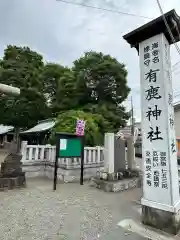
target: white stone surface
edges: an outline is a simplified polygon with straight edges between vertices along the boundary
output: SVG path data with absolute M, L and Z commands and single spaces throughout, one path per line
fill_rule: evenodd
M 45 163 L 43 162 L 39 162 L 38 165 L 35 165 L 34 163 L 26 165 L 23 165 L 23 170 L 26 174 L 26 177 L 29 178 L 42 177 L 46 177 L 49 179 L 53 179 L 54 175 L 54 167 L 52 166 L 45 166 Z M 80 177 L 80 168 L 78 168 L 64 169 L 59 167 L 57 171 L 57 177 L 59 181 L 70 182 L 79 181 Z M 102 165 L 94 164 L 94 166 L 90 165 L 89 168 L 85 168 L 84 171 L 84 180 L 88 180 L 89 179 L 92 177 L 96 177 L 98 171 L 102 171 L 103 170 L 103 166 Z
M 178 203 L 180 199 L 179 195 L 178 176 L 177 162 L 176 143 L 175 133 L 173 124 L 170 124 L 170 117 L 174 122 L 174 115 L 172 91 L 172 82 L 170 64 L 170 53 L 169 44 L 164 35 L 165 34 L 160 34 L 146 40 L 139 44 L 140 52 L 141 87 L 142 117 L 142 137 L 143 143 L 142 150 L 142 154 L 144 161 L 144 171 L 143 194 L 142 204 L 146 204 L 147 201 L 154 202 L 153 206 L 157 202 L 157 208 L 161 209 L 160 204 L 165 205 L 169 210 Z M 171 147 L 174 140 L 174 148 Z
M 126 231 L 138 233 L 138 234 L 146 239 L 161 240 L 174 240 L 174 238 L 173 236 L 169 234 L 165 234 L 162 232 L 153 231 L 153 229 L 151 228 L 147 228 L 147 227 L 143 225 L 138 222 L 131 219 L 124 219 L 118 223 L 118 227 L 119 226 L 125 229 Z
M 114 133 L 105 133 L 104 148 L 104 167 L 105 171 L 109 173 L 110 174 L 114 173 Z

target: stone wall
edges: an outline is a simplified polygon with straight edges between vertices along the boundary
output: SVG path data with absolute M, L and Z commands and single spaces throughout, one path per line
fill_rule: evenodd
M 54 174 L 54 165 L 56 153 L 56 147 L 49 145 L 28 145 L 27 142 L 22 142 L 21 148 L 22 156 L 22 166 L 27 178 L 40 177 L 47 177 L 53 180 Z M 104 164 L 104 154 L 103 152 L 105 148 L 99 146 L 95 147 L 84 147 L 84 181 L 92 177 L 96 177 L 97 171 L 103 170 Z M 80 172 L 81 166 L 80 167 L 81 158 L 60 158 L 58 161 L 58 171 L 57 176 L 58 180 L 61 180 L 65 182 L 75 181 L 79 181 L 80 176 Z
M 40 162 L 23 163 L 23 170 L 26 174 L 26 178 L 42 177 L 46 177 L 53 180 L 54 174 L 54 164 L 50 163 L 40 161 Z M 79 181 L 80 177 L 80 169 L 78 166 L 77 168 L 74 166 L 64 166 L 60 165 L 58 166 L 57 177 L 59 181 L 67 182 L 70 182 Z M 92 164 L 91 163 L 88 167 L 87 164 L 84 168 L 84 180 L 88 180 L 92 177 L 95 177 L 97 174 L 97 172 L 103 170 L 103 163 L 94 164 L 96 163 Z

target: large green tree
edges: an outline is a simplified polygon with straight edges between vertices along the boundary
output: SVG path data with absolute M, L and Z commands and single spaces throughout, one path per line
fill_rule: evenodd
M 0 63 L 0 83 L 11 85 L 20 88 L 21 92 L 20 96 L 15 97 L 13 96 L 8 96 L 0 95 L 0 116 L 1 114 L 0 122 L 1 124 L 12 125 L 17 129 L 30 127 L 35 124 L 40 120 L 44 119 L 50 116 L 50 113 L 45 101 L 44 93 L 42 92 L 43 84 L 40 80 L 40 75 L 43 69 L 44 65 L 43 61 L 42 56 L 26 47 L 18 47 L 9 45 L 4 52 L 4 56 Z
M 109 130 L 113 131 L 117 131 L 120 126 L 124 126 L 129 116 L 126 112 L 122 104 L 127 97 L 131 89 L 127 85 L 127 71 L 124 64 L 120 63 L 114 58 L 109 55 L 104 55 L 103 53 L 91 52 L 87 52 L 84 56 L 75 61 L 72 70 L 74 74 L 74 78 L 76 79 L 76 96 L 78 96 L 79 103 L 79 107 L 85 111 L 89 111 L 93 113 L 97 113 L 103 116 L 109 123 Z
M 104 54 L 95 52 L 87 52 L 80 58 L 75 61 L 71 69 L 65 68 L 59 65 L 53 64 L 49 65 L 43 69 L 45 69 L 43 76 L 45 82 L 52 94 L 51 99 L 51 105 L 55 116 L 57 116 L 59 112 L 74 109 L 101 115 L 108 124 L 106 131 L 111 131 L 115 132 L 119 130 L 120 127 L 125 125 L 129 116 L 126 112 L 122 103 L 127 97 L 130 91 L 129 87 L 127 85 L 127 71 L 124 64 L 119 63 L 116 59 Z
M 16 97 L 0 95 L 0 114 L 1 116 L 0 123 L 12 125 L 18 128 L 26 128 L 36 124 L 38 120 L 42 120 L 51 116 L 58 116 L 59 128 L 62 131 L 66 131 L 71 125 L 71 130 L 74 129 L 74 124 L 66 118 L 72 119 L 74 114 L 74 119 L 80 118 L 85 119 L 88 117 L 88 125 L 93 126 L 86 136 L 86 140 L 89 145 L 95 144 L 100 141 L 101 137 L 105 132 L 110 131 L 116 132 L 121 126 L 125 125 L 128 118 L 129 117 L 122 104 L 127 97 L 130 90 L 127 84 L 127 71 L 124 64 L 119 63 L 116 59 L 104 54 L 95 52 L 88 52 L 74 62 L 71 69 L 55 63 L 50 63 L 44 64 L 42 56 L 36 52 L 27 47 L 18 47 L 9 45 L 5 50 L 3 59 L 0 62 L 0 82 L 17 87 L 21 88 L 21 95 Z M 63 121 L 60 120 L 60 115 Z M 92 130 L 93 138 L 91 135 Z M 94 132 L 99 131 L 99 133 Z

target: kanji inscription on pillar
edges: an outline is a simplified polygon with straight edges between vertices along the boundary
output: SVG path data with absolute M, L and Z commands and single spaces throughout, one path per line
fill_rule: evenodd
M 174 164 L 177 164 L 176 147 L 176 142 L 174 126 L 174 118 L 173 99 L 172 82 L 170 62 L 170 54 L 169 43 L 163 34 L 160 34 L 144 41 L 139 44 L 141 78 L 141 92 L 142 114 L 142 135 L 144 168 L 145 175 L 144 180 L 144 198 L 156 202 L 160 202 L 163 204 L 171 204 L 171 196 L 170 179 L 173 170 L 174 178 L 179 178 L 175 170 L 176 169 Z M 175 196 L 178 200 L 179 196 Z

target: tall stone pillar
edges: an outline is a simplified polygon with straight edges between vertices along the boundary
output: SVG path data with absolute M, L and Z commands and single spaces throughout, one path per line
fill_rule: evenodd
M 133 137 L 129 137 L 128 139 L 127 137 L 127 156 L 128 168 L 131 169 L 131 170 L 136 168 L 135 157 L 135 149 L 134 144 Z
M 114 163 L 115 167 L 114 168 L 114 172 L 116 172 L 116 173 L 121 170 L 122 171 L 126 169 L 127 165 L 126 159 L 127 159 L 126 153 L 125 140 L 115 137 L 114 152 Z
M 180 225 L 180 201 L 178 177 L 176 141 L 174 126 L 174 118 L 173 99 L 170 55 L 170 45 L 172 42 L 163 19 L 162 17 L 161 17 L 124 36 L 127 41 L 138 50 L 140 60 L 141 94 L 142 122 L 142 144 L 143 168 L 144 175 L 143 178 L 143 197 L 141 201 L 142 205 L 142 222 L 144 223 L 174 234 L 178 232 Z M 180 19 L 174 10 L 164 14 L 172 31 L 176 41 L 180 40 L 176 31 L 178 27 L 180 30 Z M 176 23 L 177 28 L 174 27 Z
M 104 160 L 105 158 L 104 165 L 104 171 L 108 173 L 109 174 L 117 173 L 120 170 L 125 170 L 126 168 L 126 154 L 125 145 L 125 141 L 116 137 L 114 133 L 107 133 L 105 134 L 104 149 Z
M 114 137 L 114 133 L 105 133 L 104 146 L 105 151 L 104 154 L 104 168 L 105 172 L 109 173 L 110 174 L 114 173 L 114 142 L 115 138 Z

